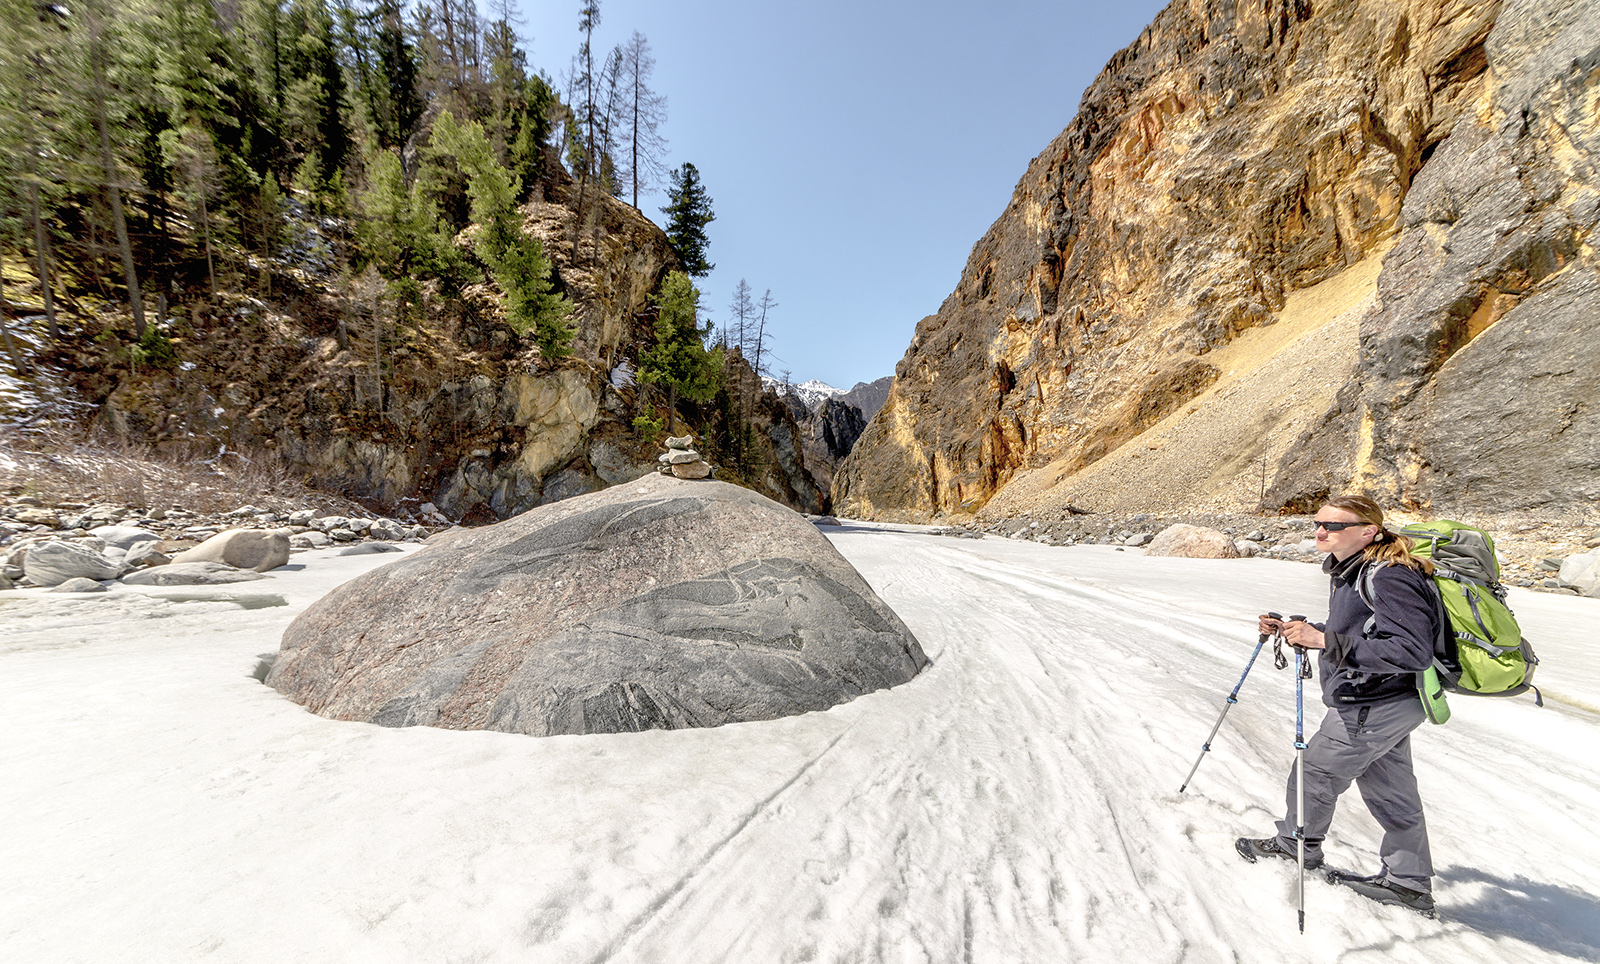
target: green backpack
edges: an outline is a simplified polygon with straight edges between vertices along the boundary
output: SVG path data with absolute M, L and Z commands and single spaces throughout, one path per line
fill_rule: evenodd
M 1432 668 L 1419 675 L 1419 687 L 1431 721 L 1442 724 L 1450 714 L 1442 692 L 1490 696 L 1514 696 L 1532 690 L 1537 705 L 1544 705 L 1532 678 L 1539 661 L 1505 601 L 1506 591 L 1499 580 L 1500 572 L 1492 537 L 1484 530 L 1458 522 L 1444 520 L 1405 526 L 1400 533 L 1413 540 L 1413 553 L 1434 561 L 1433 587 L 1443 613 Z M 1357 584 L 1361 596 L 1370 609 L 1373 603 L 1373 576 L 1380 565 L 1368 566 Z

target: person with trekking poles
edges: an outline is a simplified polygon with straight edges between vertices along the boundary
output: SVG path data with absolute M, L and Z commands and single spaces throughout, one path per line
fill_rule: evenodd
M 1382 507 L 1365 496 L 1342 496 L 1329 499 L 1315 514 L 1315 540 L 1331 582 L 1328 619 L 1320 624 L 1268 614 L 1257 619 L 1261 638 L 1277 634 L 1300 651 L 1317 650 L 1326 718 L 1308 742 L 1296 742 L 1301 755 L 1302 788 L 1292 767 L 1288 779 L 1286 816 L 1278 822 L 1275 837 L 1237 839 L 1238 854 L 1252 863 L 1264 856 L 1303 862 L 1303 868 L 1323 868 L 1322 843 L 1330 828 L 1338 797 L 1354 782 L 1373 817 L 1383 829 L 1380 870 L 1371 876 L 1327 869 L 1325 877 L 1380 903 L 1399 905 L 1433 917 L 1432 867 L 1423 808 L 1412 764 L 1410 734 L 1426 719 L 1416 680 L 1431 665 L 1442 616 L 1431 586 L 1432 562 L 1413 554 L 1411 540 L 1384 527 Z M 1372 605 L 1363 600 L 1362 578 Z

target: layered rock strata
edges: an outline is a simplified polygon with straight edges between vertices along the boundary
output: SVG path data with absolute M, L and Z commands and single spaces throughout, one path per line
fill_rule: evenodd
M 1592 249 L 1585 243 L 1595 216 L 1595 11 L 1583 3 L 1444 0 L 1234 3 L 1174 2 L 1095 79 L 1071 125 L 1029 166 L 1006 211 L 974 249 L 955 292 L 915 332 L 887 402 L 835 479 L 835 509 L 847 515 L 913 518 L 983 507 L 1018 474 L 1048 466 L 1064 477 L 1093 464 L 1189 403 L 1227 373 L 1214 361 L 1218 349 L 1276 317 L 1289 293 L 1315 285 L 1387 249 L 1376 304 L 1360 321 L 1361 352 L 1351 384 L 1316 428 L 1272 472 L 1270 501 L 1297 505 L 1352 479 L 1400 500 L 1589 498 L 1576 479 L 1595 464 L 1594 355 L 1572 350 L 1592 340 Z M 1451 430 L 1464 413 L 1498 426 L 1534 426 L 1538 445 L 1511 445 L 1505 432 Z M 1540 461 L 1560 468 L 1561 482 L 1529 483 L 1525 469 Z M 1487 445 L 1501 450 L 1489 465 L 1475 455 Z M 1525 322 L 1506 325 L 1520 304 Z
M 1592 244 L 1600 215 L 1600 9 L 1591 4 L 1541 0 L 1505 2 L 1484 45 L 1488 82 L 1473 112 L 1461 116 L 1416 177 L 1403 206 L 1398 244 L 1384 259 L 1376 307 L 1362 320 L 1360 364 L 1336 403 L 1280 466 L 1268 503 L 1303 507 L 1352 484 L 1404 505 L 1517 509 L 1600 506 L 1600 260 Z

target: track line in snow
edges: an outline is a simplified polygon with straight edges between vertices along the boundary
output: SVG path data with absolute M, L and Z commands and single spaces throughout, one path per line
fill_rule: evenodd
M 780 799 L 816 768 L 819 762 L 835 749 L 852 728 L 847 726 L 804 764 L 790 778 L 752 808 L 733 827 L 729 832 L 712 846 L 700 860 L 668 888 L 622 931 L 608 946 L 592 959 L 593 964 L 598 964 L 626 950 L 675 899 L 688 888 L 697 877 L 709 871 L 720 855 L 742 834 L 773 807 Z

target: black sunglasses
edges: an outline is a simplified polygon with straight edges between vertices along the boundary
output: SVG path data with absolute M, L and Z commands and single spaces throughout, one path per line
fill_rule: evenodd
M 1329 532 L 1336 532 L 1344 530 L 1351 527 L 1365 525 L 1369 524 L 1360 521 L 1352 522 L 1339 522 L 1331 521 L 1313 520 L 1313 529 L 1321 528 Z

